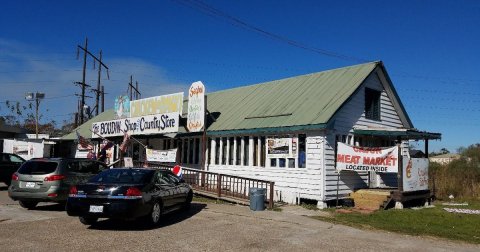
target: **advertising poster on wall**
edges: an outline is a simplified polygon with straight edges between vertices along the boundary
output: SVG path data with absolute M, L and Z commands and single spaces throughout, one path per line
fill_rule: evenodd
M 346 170 L 361 172 L 367 171 L 382 172 L 393 173 L 398 172 L 398 146 L 388 148 L 376 147 L 366 147 L 350 146 L 340 142 L 337 145 L 337 154 L 336 167 L 337 171 Z
M 201 132 L 204 126 L 205 110 L 205 87 L 201 81 L 197 81 L 192 84 L 189 90 L 188 112 L 187 121 L 187 127 L 190 132 Z
M 179 120 L 179 114 L 175 113 L 167 113 L 165 114 L 149 115 L 138 117 L 129 118 L 98 122 L 92 123 L 92 138 L 99 138 L 99 136 L 105 137 L 118 136 L 123 136 L 125 132 L 131 135 L 137 135 L 160 134 L 178 132 Z
M 267 141 L 266 149 L 267 147 L 267 158 L 295 158 L 297 154 L 297 146 L 298 140 L 295 138 L 291 138 L 287 137 L 285 138 L 267 138 L 266 143 Z
M 130 117 L 130 99 L 127 95 L 123 95 L 115 98 L 114 111 L 115 113 L 114 118 L 117 119 L 121 119 L 125 118 Z
M 183 110 L 183 93 L 176 93 L 172 94 L 141 99 L 130 102 L 130 117 L 139 117 L 147 115 L 174 113 L 181 115 Z
M 429 180 L 428 173 L 429 160 L 426 158 L 411 158 L 403 157 L 403 191 L 411 191 L 428 190 L 428 184 Z
M 147 149 L 146 151 L 147 161 L 158 162 L 174 162 L 176 161 L 177 149 L 161 150 Z

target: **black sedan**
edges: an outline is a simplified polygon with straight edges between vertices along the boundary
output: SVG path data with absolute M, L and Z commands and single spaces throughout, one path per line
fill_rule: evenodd
M 188 208 L 192 202 L 193 192 L 191 187 L 168 170 L 141 168 L 114 168 L 100 173 L 84 184 L 71 187 L 67 201 L 66 209 L 69 216 L 79 216 L 80 222 L 86 225 L 92 225 L 100 218 L 115 218 L 131 220 L 134 219 L 140 219 L 153 226 L 158 224 L 162 215 L 177 209 Z

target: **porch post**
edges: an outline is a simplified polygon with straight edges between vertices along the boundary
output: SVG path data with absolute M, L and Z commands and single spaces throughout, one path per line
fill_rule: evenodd
M 425 157 L 428 158 L 429 158 L 429 152 L 428 154 L 429 146 L 429 141 L 428 139 L 424 139 L 425 143 Z

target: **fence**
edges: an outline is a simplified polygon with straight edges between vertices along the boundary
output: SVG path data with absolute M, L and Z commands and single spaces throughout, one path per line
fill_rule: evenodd
M 249 196 L 248 194 L 250 188 L 262 188 L 266 189 L 266 200 L 270 209 L 274 206 L 273 200 L 274 196 L 274 182 L 270 181 L 248 178 L 211 172 L 190 168 L 182 167 L 182 176 L 186 183 L 192 186 L 195 192 L 227 201 L 233 201 L 239 203 L 248 203 Z M 173 164 L 134 162 L 134 167 L 139 167 L 146 166 L 156 168 L 173 169 Z

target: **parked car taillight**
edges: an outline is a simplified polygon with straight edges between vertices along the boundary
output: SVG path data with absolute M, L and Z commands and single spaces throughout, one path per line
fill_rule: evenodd
M 66 176 L 64 175 L 53 175 L 45 177 L 44 181 L 53 181 L 62 180 L 66 178 Z
M 75 195 L 78 194 L 78 191 L 76 186 L 71 186 L 69 190 L 69 194 L 71 195 Z
M 142 191 L 135 187 L 130 187 L 127 191 L 125 195 L 126 196 L 142 196 Z
M 14 181 L 18 181 L 19 179 L 18 175 L 15 173 L 12 175 L 12 180 Z

